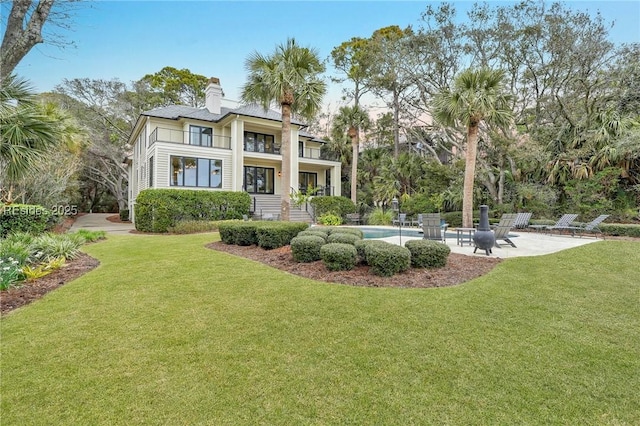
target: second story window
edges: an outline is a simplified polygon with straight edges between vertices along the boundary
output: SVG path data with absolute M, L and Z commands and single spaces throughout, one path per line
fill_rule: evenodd
M 248 152 L 258 152 L 263 153 L 278 154 L 280 153 L 279 148 L 275 146 L 274 139 L 274 135 L 269 135 L 252 132 L 244 132 L 244 150 Z
M 190 135 L 190 139 L 189 143 L 192 145 L 211 147 L 212 145 L 212 141 L 213 129 L 209 127 L 204 127 L 191 125 L 189 131 Z

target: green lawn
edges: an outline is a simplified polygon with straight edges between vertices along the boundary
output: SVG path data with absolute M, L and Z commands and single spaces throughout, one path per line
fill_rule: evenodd
M 2 346 L 1 425 L 109 425 L 168 424 L 172 425 L 305 424 L 445 424 L 636 425 L 640 423 L 640 242 L 603 241 L 548 256 L 508 259 L 486 276 L 458 287 L 434 289 L 384 289 L 352 287 L 311 281 L 254 262 L 206 249 L 203 245 L 218 238 L 217 233 L 179 236 L 110 236 L 107 241 L 87 246 L 84 250 L 101 261 L 100 268 L 0 320 Z

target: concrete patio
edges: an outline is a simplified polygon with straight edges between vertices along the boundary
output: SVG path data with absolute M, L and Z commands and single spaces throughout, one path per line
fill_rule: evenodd
M 592 236 L 573 236 L 565 234 L 547 234 L 530 231 L 513 231 L 508 235 L 513 236 L 512 240 L 517 247 L 517 249 L 500 240 L 501 248 L 493 248 L 491 256 L 495 257 L 506 258 L 526 256 L 535 256 L 548 254 L 592 243 L 603 239 Z M 447 236 L 446 243 L 450 248 L 452 252 L 473 256 L 482 256 L 487 257 L 485 251 L 478 249 L 474 255 L 474 245 L 466 243 L 462 246 L 458 245 L 455 237 L 451 238 Z M 394 236 L 378 239 L 396 244 L 400 243 L 400 236 Z M 422 238 L 402 235 L 402 246 L 408 241 Z M 447 234 L 455 233 L 455 228 L 450 228 L 447 232 Z M 388 229 L 398 229 L 397 228 L 385 227 Z

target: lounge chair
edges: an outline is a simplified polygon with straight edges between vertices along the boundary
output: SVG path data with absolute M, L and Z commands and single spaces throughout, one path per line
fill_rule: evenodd
M 609 217 L 609 215 L 601 215 L 588 223 L 574 223 L 568 227 L 574 234 L 577 232 L 583 234 L 586 232 L 594 233 L 594 234 L 598 233 L 603 234 L 599 227 L 600 222 L 601 223 Z
M 514 223 L 513 227 L 517 229 L 525 229 L 529 227 L 529 223 L 531 219 L 533 213 L 529 212 L 527 213 L 518 213 Z
M 495 247 L 500 248 L 499 240 L 502 240 L 509 244 L 516 249 L 516 245 L 509 239 L 509 233 L 514 226 L 519 214 L 515 213 L 513 214 L 503 214 L 499 223 L 495 226 L 493 230 L 495 235 Z
M 416 226 L 419 228 L 423 227 L 422 226 L 423 218 L 423 214 L 417 214 L 417 219 L 411 221 L 412 226 Z
M 573 224 L 578 216 L 578 214 L 565 214 L 553 225 L 531 225 L 530 227 L 538 230 L 545 231 L 552 231 L 557 230 L 561 233 L 563 231 L 569 231 L 574 235 L 576 230 L 572 230 Z
M 423 239 L 433 240 L 442 242 L 446 244 L 446 231 L 448 226 L 441 223 L 440 213 L 429 213 L 427 214 L 423 214 L 422 228 L 423 232 Z

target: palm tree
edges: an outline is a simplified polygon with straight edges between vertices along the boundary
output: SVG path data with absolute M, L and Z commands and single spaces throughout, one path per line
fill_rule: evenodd
M 26 81 L 12 75 L 2 80 L 0 87 L 0 133 L 2 137 L 0 141 L 0 163 L 5 178 L 10 182 L 17 180 L 26 172 L 33 163 L 44 155 L 64 137 L 64 129 L 57 120 L 56 116 L 36 101 L 33 90 Z
M 371 123 L 367 112 L 357 106 L 350 107 L 346 106 L 340 108 L 338 115 L 335 117 L 333 125 L 337 128 L 342 130 L 346 129 L 347 134 L 351 140 L 352 146 L 351 182 L 351 200 L 357 205 L 357 198 L 356 194 L 357 188 L 357 174 L 358 166 L 359 144 L 359 134 L 360 130 L 365 130 L 369 128 Z
M 292 37 L 284 44 L 279 45 L 271 55 L 265 56 L 257 52 L 252 53 L 245 62 L 245 66 L 249 74 L 247 81 L 242 89 L 241 97 L 244 102 L 250 103 L 254 102 L 262 104 L 266 111 L 273 102 L 281 105 L 282 125 L 282 135 L 281 152 L 282 156 L 281 185 L 281 218 L 288 221 L 291 201 L 289 192 L 291 187 L 291 114 L 298 114 L 307 118 L 311 117 L 320 109 L 322 98 L 326 91 L 326 83 L 318 76 L 326 69 L 320 59 L 317 50 L 299 46 Z
M 504 71 L 482 68 L 477 70 L 468 69 L 459 74 L 454 81 L 452 90 L 446 89 L 437 94 L 434 100 L 434 117 L 443 124 L 451 126 L 460 123 L 466 126 L 467 131 L 466 158 L 463 191 L 463 227 L 473 227 L 473 193 L 479 126 L 482 121 L 500 126 L 508 126 L 512 120 L 512 114 L 508 106 L 509 97 L 505 93 L 503 87 Z

